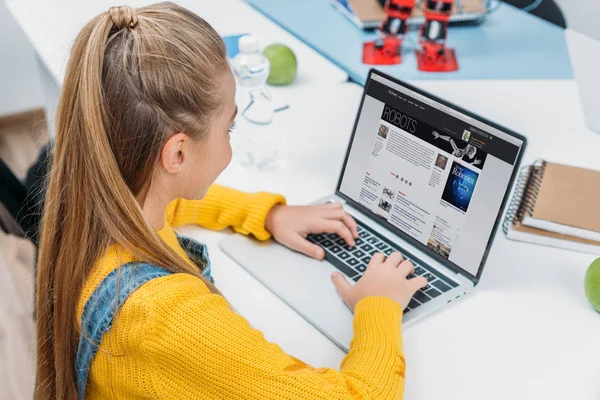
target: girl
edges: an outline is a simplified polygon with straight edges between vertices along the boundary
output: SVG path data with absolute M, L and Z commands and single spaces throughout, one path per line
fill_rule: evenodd
M 178 237 L 172 228 L 191 223 L 212 229 L 231 228 L 264 241 L 272 235 L 278 242 L 315 258 L 323 258 L 323 250 L 305 240 L 308 233 L 335 232 L 353 246 L 357 225 L 339 205 L 289 207 L 282 196 L 265 193 L 247 194 L 212 184 L 231 159 L 229 136 L 236 113 L 234 78 L 228 65 L 224 43 L 210 25 L 190 11 L 168 2 L 142 8 L 115 7 L 91 20 L 79 34 L 72 48 L 57 114 L 57 136 L 44 213 L 39 261 L 36 399 L 166 398 L 177 399 L 392 399 L 402 398 L 405 366 L 401 346 L 401 314 L 414 292 L 426 284 L 424 278 L 406 280 L 413 267 L 398 254 L 374 256 L 364 277 L 352 287 L 340 273 L 333 276 L 335 286 L 355 314 L 355 338 L 340 370 L 315 369 L 286 354 L 236 315 L 212 283 L 209 261 L 204 246 Z

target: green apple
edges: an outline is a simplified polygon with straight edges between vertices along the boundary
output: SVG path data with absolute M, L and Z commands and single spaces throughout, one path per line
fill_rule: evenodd
M 600 313 L 600 258 L 597 258 L 589 267 L 585 276 L 585 284 L 584 282 L 585 292 L 587 297 L 592 306 Z
M 291 49 L 285 45 L 281 44 L 272 44 L 264 49 L 263 54 L 266 56 L 270 63 L 270 72 L 267 82 L 271 85 L 287 85 L 293 82 L 297 73 L 297 60 L 295 55 Z

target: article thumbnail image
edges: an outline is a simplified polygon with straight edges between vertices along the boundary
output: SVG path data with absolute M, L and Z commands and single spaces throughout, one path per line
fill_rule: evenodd
M 471 134 L 471 132 L 467 130 L 464 130 L 462 136 L 462 140 L 468 142 L 470 138 Z
M 383 190 L 383 196 L 392 201 L 394 200 L 395 195 L 394 191 L 386 187 L 384 187 Z
M 380 124 L 379 127 L 378 132 L 378 136 L 379 136 L 384 139 L 386 139 L 389 131 L 389 127 L 383 124 Z
M 379 208 L 380 208 L 386 212 L 390 212 L 390 211 L 392 207 L 392 203 L 382 198 L 380 198 L 379 204 Z
M 438 254 L 447 259 L 449 258 L 450 252 L 451 251 L 450 247 L 439 242 L 432 236 L 428 239 L 427 247 L 431 249 Z
M 451 170 L 442 195 L 442 199 L 465 212 L 467 211 L 479 174 L 453 161 Z
M 445 170 L 447 163 L 448 159 L 449 158 L 441 154 L 438 154 L 435 165 L 438 168 Z

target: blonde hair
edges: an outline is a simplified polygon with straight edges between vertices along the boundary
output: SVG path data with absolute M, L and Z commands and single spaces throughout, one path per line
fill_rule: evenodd
M 174 132 L 184 132 L 193 138 L 200 138 L 207 132 L 212 117 L 223 105 L 218 79 L 228 68 L 224 43 L 208 23 L 193 13 L 172 3 L 162 3 L 135 10 L 128 6 L 114 7 L 96 17 L 83 28 L 73 45 L 56 116 L 57 134 L 44 211 L 38 265 L 37 314 L 37 369 L 35 399 L 76 399 L 74 363 L 78 344 L 76 305 L 84 283 L 94 263 L 108 246 L 117 243 L 141 260 L 162 266 L 170 271 L 192 274 L 203 280 L 212 291 L 216 291 L 200 272 L 177 255 L 175 251 L 163 242 L 143 217 L 138 198 L 143 204 L 162 146 Z

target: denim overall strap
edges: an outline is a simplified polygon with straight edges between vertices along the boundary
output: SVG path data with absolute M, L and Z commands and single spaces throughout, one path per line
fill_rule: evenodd
M 187 255 L 191 260 L 202 272 L 203 276 L 207 278 L 210 282 L 214 284 L 214 280 L 211 273 L 211 265 L 208 253 L 208 250 L 206 245 L 188 237 L 178 236 L 177 238 L 181 247 L 183 248 Z
M 128 297 L 139 287 L 153 279 L 171 274 L 172 273 L 160 267 L 146 263 L 132 262 L 124 265 L 114 270 L 106 276 L 85 304 L 82 315 L 81 332 L 75 366 L 78 400 L 84 400 L 90 367 L 104 334 L 110 330 L 115 314 L 122 306 Z
M 77 390 L 79 400 L 84 400 L 89 371 L 90 367 L 104 334 L 110 330 L 115 314 L 122 306 L 128 297 L 138 288 L 150 280 L 170 274 L 170 272 L 160 267 L 146 263 L 132 262 L 124 265 L 114 270 L 106 276 L 85 304 L 82 316 L 81 332 L 75 366 Z M 211 266 L 206 245 L 187 237 L 178 236 L 179 243 L 193 263 L 202 271 L 203 276 L 207 278 L 210 282 L 214 283 L 211 273 Z M 119 291 L 117 300 L 117 284 L 119 284 Z

